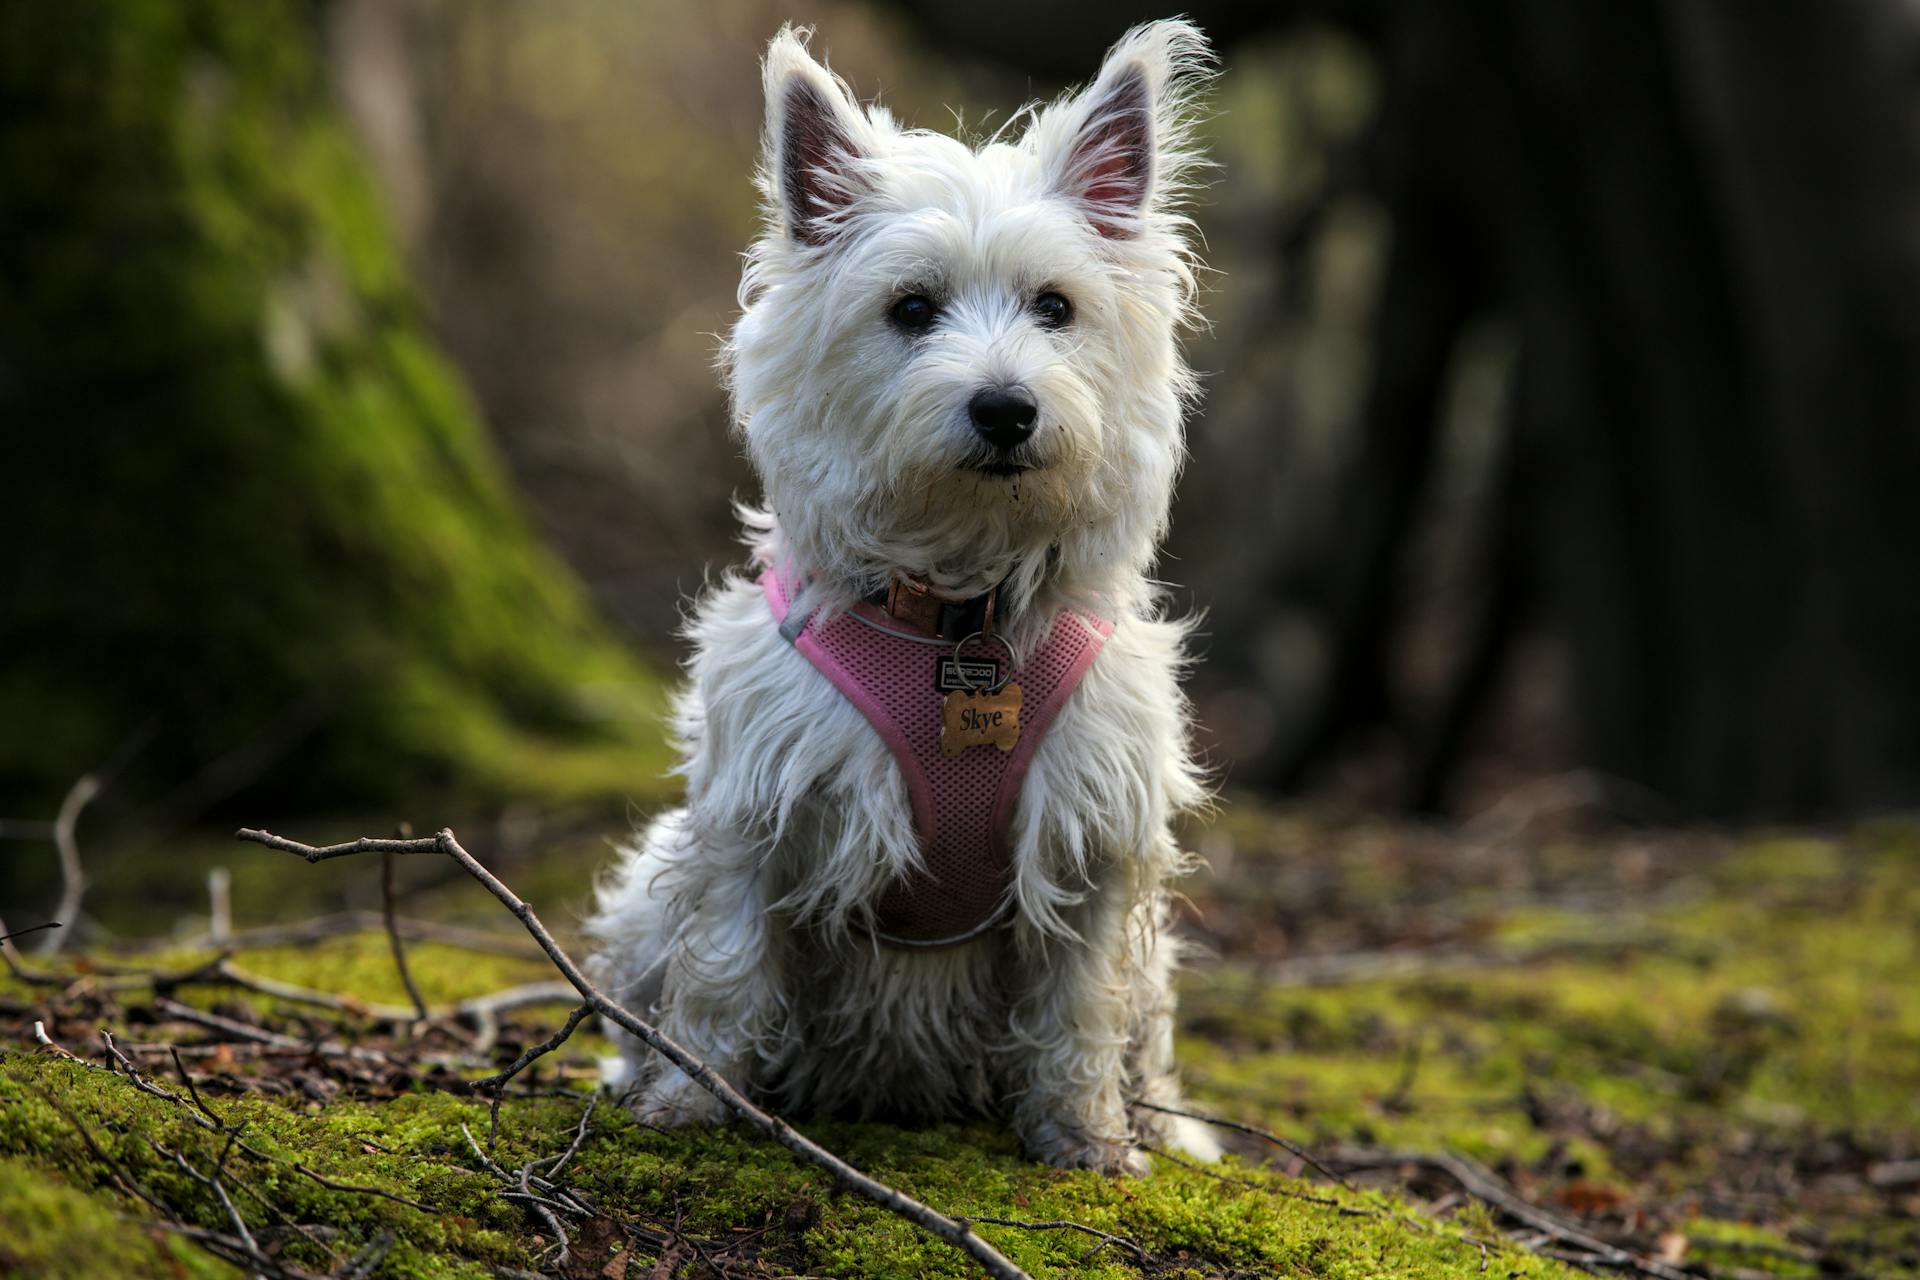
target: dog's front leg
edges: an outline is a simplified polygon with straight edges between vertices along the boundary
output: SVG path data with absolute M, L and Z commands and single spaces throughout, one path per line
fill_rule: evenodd
M 1145 1175 L 1149 1162 L 1132 1144 L 1124 1093 L 1132 1012 L 1124 928 L 1125 911 L 1120 894 L 1105 890 L 1083 905 L 1084 919 L 1074 921 L 1079 940 L 1029 936 L 1026 941 L 1040 962 L 1024 964 L 1030 982 L 1015 1011 L 1016 1079 L 1024 1078 L 1024 1090 L 1015 1106 L 1014 1123 L 1031 1155 L 1059 1167 L 1094 1169 L 1107 1174 Z
M 659 1006 L 659 1029 L 744 1092 L 751 1093 L 768 1064 L 769 1047 L 777 1041 L 780 998 L 772 930 L 777 927 L 763 905 L 761 882 L 752 858 L 710 862 L 716 871 L 674 934 Z M 725 1105 L 678 1068 L 657 1059 L 656 1068 L 630 1109 L 640 1121 L 665 1127 L 721 1122 L 728 1118 Z

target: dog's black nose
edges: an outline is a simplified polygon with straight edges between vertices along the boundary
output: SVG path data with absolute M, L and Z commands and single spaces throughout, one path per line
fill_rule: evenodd
M 1037 414 L 1037 404 L 1026 391 L 1017 389 L 993 389 L 981 391 L 973 397 L 969 405 L 970 418 L 979 433 L 988 441 L 1002 450 L 1009 450 L 1023 442 L 1032 434 Z

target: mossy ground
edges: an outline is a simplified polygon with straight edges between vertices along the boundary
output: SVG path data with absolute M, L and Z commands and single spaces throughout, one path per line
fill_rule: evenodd
M 1920 1153 L 1920 983 L 1920 829 L 1888 822 L 1820 839 L 1681 835 L 1487 839 L 1378 824 L 1307 823 L 1244 807 L 1198 837 L 1216 864 L 1194 887 L 1199 933 L 1218 951 L 1184 980 L 1182 1053 L 1198 1106 L 1273 1128 L 1327 1155 L 1353 1149 L 1459 1150 L 1494 1167 L 1524 1195 L 1595 1230 L 1716 1275 L 1920 1274 L 1920 1186 L 1887 1174 Z M 1566 1271 L 1507 1242 L 1493 1217 L 1429 1175 L 1391 1168 L 1355 1192 L 1297 1180 L 1248 1140 L 1213 1177 L 1164 1161 L 1138 1182 L 1051 1170 L 1026 1161 L 1004 1127 L 812 1124 L 808 1131 L 864 1168 L 953 1214 L 1078 1222 L 1137 1242 L 1147 1260 L 1074 1232 L 979 1228 L 1034 1275 L 1468 1276 Z M 399 1089 L 258 1095 L 242 1062 L 195 1068 L 210 1102 L 261 1152 L 228 1157 L 241 1209 L 288 1262 L 325 1272 L 384 1231 L 394 1240 L 378 1275 L 475 1276 L 551 1263 L 549 1228 L 505 1199 L 459 1130 L 487 1141 L 487 1106 L 426 1075 Z M 962 1258 L 744 1130 L 660 1133 L 602 1106 L 568 1176 L 606 1215 L 578 1229 L 569 1275 L 811 1274 L 868 1277 L 977 1275 Z M 0 1067 L 0 1271 L 93 1275 L 102 1256 L 122 1275 L 226 1274 L 225 1266 L 165 1231 L 114 1181 L 133 1180 L 198 1226 L 223 1229 L 224 1211 L 152 1144 L 211 1168 L 223 1143 L 172 1103 L 18 1041 Z M 394 1003 L 404 999 L 378 934 L 246 951 L 236 961 L 263 975 Z M 506 1102 L 494 1155 L 507 1169 L 564 1150 L 581 1115 L 590 1038 L 566 1050 L 568 1088 L 543 1064 L 539 1094 Z M 413 966 L 436 1004 L 545 975 L 538 962 L 416 943 Z M 191 1029 L 157 1022 L 135 994 L 103 1014 L 122 1041 L 192 1040 Z M 256 996 L 188 986 L 181 999 L 291 1028 L 293 1011 Z M 0 996 L 23 1030 L 61 996 L 5 983 Z M 433 1205 L 431 1213 L 368 1194 L 331 1190 L 290 1168 L 297 1159 L 321 1175 Z M 535 1011 L 509 1031 L 503 1054 L 558 1024 L 561 1009 Z M 582 884 L 584 852 L 541 877 Z M 176 950 L 140 962 L 170 968 L 192 957 Z M 117 1174 L 89 1151 L 77 1123 L 119 1167 Z M 328 1228 L 302 1239 L 280 1220 Z M 326 874 L 288 859 L 290 877 Z M 75 1053 L 98 1048 L 63 1030 Z
M 1397 1220 L 1393 1202 L 1371 1194 L 1343 1196 L 1387 1215 L 1349 1217 L 1318 1203 L 1288 1198 L 1306 1187 L 1271 1170 L 1233 1169 L 1249 1185 L 1231 1185 L 1171 1166 L 1139 1183 L 1047 1169 L 1024 1159 L 1005 1130 L 986 1125 L 905 1131 L 870 1125 L 820 1124 L 814 1135 L 875 1175 L 953 1213 L 1073 1220 L 1130 1238 L 1168 1262 L 1199 1275 L 1244 1271 L 1322 1276 L 1477 1275 L 1481 1253 L 1458 1228 Z M 385 1230 L 397 1239 L 383 1275 L 475 1277 L 495 1266 L 530 1267 L 549 1241 L 478 1167 L 459 1126 L 485 1141 L 487 1106 L 441 1093 L 420 1093 L 376 1104 L 347 1101 L 310 1111 L 260 1099 L 215 1102 L 261 1151 L 339 1181 L 375 1186 L 436 1207 L 432 1214 L 376 1197 L 333 1191 L 268 1162 L 233 1158 L 233 1176 L 293 1221 L 334 1225 L 355 1245 Z M 593 1136 L 572 1167 L 570 1182 L 649 1231 L 673 1230 L 714 1253 L 739 1240 L 769 1269 L 839 1276 L 966 1276 L 974 1273 L 957 1254 L 861 1199 L 831 1189 L 818 1172 L 740 1129 L 672 1134 L 643 1129 L 609 1107 L 595 1115 Z M 0 1199 L 0 1236 L 20 1242 L 15 1264 L 27 1270 L 58 1259 L 64 1234 L 47 1221 L 89 1222 L 89 1232 L 134 1241 L 152 1238 L 136 1206 L 89 1187 L 103 1171 L 68 1116 L 79 1118 L 126 1175 L 209 1229 L 225 1226 L 218 1202 L 155 1152 L 148 1140 L 211 1168 L 223 1144 L 172 1105 L 137 1093 L 122 1079 L 70 1063 L 16 1058 L 0 1069 L 0 1145 L 15 1155 L 0 1173 L 34 1194 Z M 1138 1273 L 1115 1247 L 1088 1259 L 1087 1235 L 982 1226 L 981 1230 L 1033 1274 L 1117 1277 Z M 564 1149 L 582 1110 L 578 1099 L 521 1100 L 506 1107 L 494 1156 L 508 1168 Z M 317 1270 L 335 1260 L 309 1242 L 293 1239 L 284 1256 Z M 1549 1272 L 1552 1264 L 1516 1253 L 1502 1262 L 1522 1276 Z

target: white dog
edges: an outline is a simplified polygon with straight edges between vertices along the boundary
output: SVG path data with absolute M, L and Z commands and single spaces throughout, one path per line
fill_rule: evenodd
M 602 886 L 591 922 L 599 978 L 735 1084 L 786 1107 L 930 1118 L 974 1111 L 1009 1116 L 1032 1155 L 1061 1166 L 1141 1173 L 1140 1141 L 1218 1154 L 1202 1126 L 1128 1104 L 1180 1105 L 1172 1058 L 1168 877 L 1185 869 L 1169 821 L 1202 798 L 1178 679 L 1184 634 L 1148 578 L 1183 454 L 1182 414 L 1196 393 L 1176 339 L 1193 314 L 1195 275 L 1188 220 L 1175 208 L 1199 159 L 1190 142 L 1192 104 L 1212 65 L 1202 34 L 1172 20 L 1136 28 L 1113 48 L 1091 88 L 1027 113 L 977 149 L 862 107 L 791 30 L 775 37 L 764 61 L 766 230 L 747 256 L 739 318 L 724 356 L 737 423 L 765 489 L 766 509 L 746 511 L 754 568 L 707 591 L 691 618 L 690 682 L 677 706 L 687 803 L 655 820 Z M 711 1123 L 725 1114 L 709 1094 L 616 1029 L 635 1112 L 655 1124 Z

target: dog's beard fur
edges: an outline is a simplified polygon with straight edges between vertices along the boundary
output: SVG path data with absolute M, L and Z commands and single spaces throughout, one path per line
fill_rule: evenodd
M 1176 338 L 1195 313 L 1188 220 L 1175 208 L 1199 159 L 1189 143 L 1192 99 L 1210 64 L 1199 32 L 1175 21 L 1130 32 L 1086 92 L 1023 114 L 976 149 L 864 108 L 786 31 L 768 49 L 767 228 L 747 256 L 740 318 L 722 356 L 737 423 L 765 489 L 766 507 L 743 509 L 758 565 L 787 559 L 813 579 L 799 607 L 843 607 L 904 571 L 969 594 L 1000 585 L 1002 631 L 1023 651 L 1069 606 L 1115 618 L 1114 636 L 1032 760 L 1011 831 L 1016 911 L 1010 927 L 942 953 L 889 952 L 858 929 L 885 886 L 920 858 L 902 775 L 871 726 L 780 638 L 751 579 L 729 576 L 695 610 L 690 684 L 677 708 L 688 805 L 657 820 L 602 888 L 593 930 L 600 975 L 729 1077 L 794 1106 L 889 1108 L 929 1117 L 965 1107 L 1010 1113 L 1034 1154 L 1061 1164 L 1137 1171 L 1136 1136 L 1214 1151 L 1205 1134 L 1145 1112 L 1128 1119 L 1125 1096 L 1173 1103 L 1166 879 L 1185 864 L 1167 829 L 1173 813 L 1202 799 L 1177 682 L 1185 627 L 1163 619 L 1149 573 L 1183 454 L 1182 416 L 1195 391 Z M 623 1039 L 642 1114 L 659 1123 L 719 1118 L 712 1099 Z M 990 446 L 968 417 L 976 393 L 1020 387 L 1036 407 L 1032 435 L 1009 451 Z M 933 323 L 908 330 L 891 312 L 910 293 L 934 302 Z M 1069 300 L 1071 319 L 1047 324 L 1035 299 L 1051 291 Z

